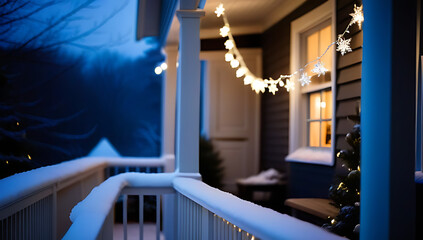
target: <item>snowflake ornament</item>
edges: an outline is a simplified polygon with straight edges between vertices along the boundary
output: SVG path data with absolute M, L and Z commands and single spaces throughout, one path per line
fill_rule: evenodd
M 225 8 L 224 10 L 223 5 L 221 2 L 221 5 L 220 3 L 216 9 L 215 14 L 216 12 L 217 17 L 219 17 L 224 14 Z
M 302 73 L 302 74 L 299 80 L 299 82 L 301 83 L 301 87 L 302 86 L 308 85 L 311 81 L 310 78 L 311 80 L 311 76 L 308 76 L 306 72 Z
M 357 23 L 358 24 L 360 31 L 361 29 L 361 25 L 364 20 L 364 17 L 362 9 L 363 6 L 357 7 L 355 3 L 354 6 L 354 13 L 351 13 L 350 16 L 352 17 L 351 24 Z
M 227 37 L 229 33 L 230 29 L 226 24 L 224 27 L 220 28 L 220 35 L 223 37 Z
M 268 88 L 269 92 L 271 92 L 274 96 L 275 94 L 275 92 L 279 90 L 278 89 L 276 85 L 277 84 L 270 84 L 270 86 Z
M 252 89 L 256 92 L 257 95 L 260 91 L 263 93 L 265 92 L 266 84 L 261 80 L 257 79 L 253 81 L 251 85 Z
M 286 87 L 287 92 L 290 92 L 290 90 L 294 90 L 295 89 L 295 85 L 293 80 L 292 82 L 290 79 L 287 79 L 285 85 L 285 89 Z
M 279 90 L 278 89 L 277 85 L 280 80 L 280 79 L 275 80 L 271 78 L 267 79 L 265 79 L 264 82 L 270 93 L 271 92 L 274 96 L 275 94 L 275 92 Z
M 343 38 L 344 37 L 339 37 L 337 41 L 336 40 L 337 46 L 336 52 L 337 51 L 339 51 L 340 52 L 342 56 L 346 53 L 348 52 L 352 52 L 352 50 L 350 46 L 351 38 L 347 39 Z
M 311 71 L 316 74 L 317 74 L 319 78 L 321 75 L 325 75 L 325 73 L 329 70 L 327 69 L 323 66 L 323 63 L 319 61 L 320 62 L 317 62 L 314 66 L 314 67 Z

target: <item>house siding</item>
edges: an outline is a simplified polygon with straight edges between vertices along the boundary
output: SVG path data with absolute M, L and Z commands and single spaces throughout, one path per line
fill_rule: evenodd
M 354 123 L 347 119 L 347 116 L 356 114 L 356 108 L 359 106 L 361 98 L 361 75 L 362 47 L 363 37 L 362 32 L 357 25 L 353 25 L 350 29 L 350 33 L 345 36 L 348 38 L 352 38 L 351 43 L 352 52 L 342 56 L 337 52 L 337 73 L 336 96 L 336 117 L 335 140 L 336 152 L 341 149 L 348 148 L 348 146 L 345 140 L 345 136 L 352 128 Z M 337 26 L 336 28 L 338 33 L 343 31 L 349 23 L 351 18 L 349 14 L 351 13 L 354 7 L 354 4 L 361 5 L 361 0 L 337 0 Z
M 334 167 L 300 163 L 286 163 L 284 160 L 288 153 L 289 139 L 289 94 L 285 91 L 281 91 L 274 95 L 267 93 L 262 95 L 261 107 L 262 111 L 261 126 L 261 169 L 274 168 L 287 173 L 289 177 L 289 197 L 327 197 L 329 187 L 336 173 L 343 172 L 339 165 Z M 345 134 L 349 132 L 353 125 L 346 117 L 355 113 L 357 105 L 360 101 L 361 89 L 362 31 L 355 25 L 350 28 L 350 33 L 347 37 L 352 38 L 351 46 L 354 51 L 343 56 L 337 55 L 336 66 L 337 71 L 336 88 L 336 111 L 335 140 L 336 152 L 340 149 L 347 147 L 345 140 Z M 263 60 L 263 76 L 277 78 L 280 74 L 289 72 L 290 46 L 290 23 L 325 2 L 315 0 L 306 2 L 286 17 L 264 32 L 262 36 Z M 342 32 L 349 23 L 354 4 L 361 5 L 361 1 L 353 0 L 337 0 L 336 27 L 337 33 Z
M 263 170 L 270 168 L 275 168 L 283 172 L 287 172 L 287 167 L 284 160 L 288 153 L 289 141 L 289 93 L 281 89 L 274 95 L 267 92 L 262 95 L 261 102 L 261 109 L 262 113 L 261 124 L 261 161 L 260 168 Z M 303 4 L 287 16 L 264 32 L 262 36 L 263 60 L 263 77 L 267 77 L 278 78 L 280 74 L 290 72 L 290 26 L 292 21 L 317 7 L 327 1 L 319 0 L 310 0 Z

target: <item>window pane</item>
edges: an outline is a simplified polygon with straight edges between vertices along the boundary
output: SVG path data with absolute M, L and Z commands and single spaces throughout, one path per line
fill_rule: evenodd
M 307 43 L 306 60 L 303 64 L 307 63 L 314 60 L 315 59 L 319 56 L 319 32 L 317 31 L 307 37 Z M 305 73 L 306 71 L 309 76 L 315 75 L 310 71 L 313 69 L 313 65 L 315 64 L 309 64 L 305 69 Z
M 311 85 L 317 85 L 322 83 L 331 82 L 331 76 L 330 72 L 332 68 L 332 51 L 328 51 L 323 57 L 322 54 L 327 50 L 327 48 L 331 43 L 331 30 L 332 30 L 330 25 L 326 26 L 326 27 L 314 30 L 315 32 L 308 36 L 307 39 L 306 58 L 306 62 L 310 62 L 317 59 L 318 57 L 322 56 L 320 60 L 323 65 L 329 71 L 325 75 L 317 76 L 317 74 L 313 73 L 312 70 L 314 68 L 315 62 L 307 66 L 305 70 L 309 76 L 312 76 Z
M 307 37 L 307 62 L 309 62 L 315 59 L 319 56 L 319 32 L 315 32 Z
M 331 121 L 322 121 L 321 126 L 322 127 L 321 132 L 321 147 L 331 147 Z
M 319 56 L 322 55 L 327 48 L 331 43 L 331 27 L 330 25 L 320 30 L 319 39 Z M 331 70 L 332 68 L 332 54 L 329 53 L 331 53 L 330 51 L 324 55 L 321 59 L 321 60 L 323 63 L 325 68 Z
M 320 127 L 320 122 L 309 122 L 309 146 L 314 147 L 319 147 Z
M 320 96 L 320 92 L 316 92 L 318 93 L 313 93 L 308 96 L 310 96 L 309 99 L 309 118 L 313 120 L 319 120 L 320 118 L 320 101 L 321 103 Z
M 330 90 L 328 91 L 323 91 L 322 94 L 322 98 L 320 106 L 321 106 L 322 110 L 322 119 L 331 119 L 332 117 L 332 105 L 333 107 L 332 100 L 332 91 Z

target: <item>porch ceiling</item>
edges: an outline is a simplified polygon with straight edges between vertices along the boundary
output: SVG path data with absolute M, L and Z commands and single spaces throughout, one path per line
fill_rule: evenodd
M 231 25 L 231 29 L 234 34 L 245 34 L 260 33 L 267 29 L 294 10 L 299 6 L 305 2 L 305 0 L 207 0 L 204 9 L 206 13 L 205 17 L 202 18 L 201 23 L 201 30 L 200 34 L 201 38 L 214 38 L 219 37 L 218 30 L 223 24 L 222 18 L 217 18 L 214 12 L 219 3 L 223 3 L 228 17 L 229 22 Z

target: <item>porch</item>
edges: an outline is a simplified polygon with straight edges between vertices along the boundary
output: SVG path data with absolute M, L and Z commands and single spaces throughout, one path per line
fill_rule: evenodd
M 1 181 L 0 186 L 5 193 L 0 196 L 1 239 L 25 239 L 29 238 L 50 239 L 113 239 L 114 207 L 116 200 L 122 195 L 123 202 L 123 239 L 128 239 L 127 214 L 127 199 L 129 195 L 140 197 L 140 206 L 143 206 L 143 196 L 150 195 L 158 197 L 156 217 L 156 239 L 160 239 L 160 218 L 163 224 L 163 235 L 168 239 L 306 239 L 317 237 L 321 239 L 343 239 L 311 224 L 240 199 L 233 195 L 208 186 L 199 180 L 200 176 L 194 173 L 124 173 L 108 178 L 105 174 L 108 167 L 165 167 L 167 162 L 173 159 L 119 159 L 84 158 L 46 167 L 15 175 Z M 143 232 L 143 213 L 141 209 L 138 232 Z
M 175 54 L 167 74 L 175 76 L 167 82 L 164 90 L 163 141 L 162 157 L 152 158 L 82 158 L 18 174 L 0 181 L 0 188 L 3 192 L 0 197 L 0 239 L 25 239 L 29 238 L 44 239 L 113 239 L 114 205 L 120 197 L 123 203 L 123 213 L 122 238 L 128 239 L 128 196 L 139 197 L 139 205 L 143 206 L 143 196 L 154 196 L 158 199 L 156 207 L 156 239 L 160 239 L 161 232 L 168 239 L 343 239 L 311 224 L 240 199 L 231 194 L 211 187 L 202 182 L 199 172 L 198 143 L 200 132 L 200 18 L 203 14 L 204 1 L 181 0 L 177 14 L 180 24 L 179 48 L 173 48 Z M 399 29 L 396 24 L 414 27 L 415 22 L 406 18 L 414 4 L 395 2 L 375 1 L 367 3 L 365 10 L 367 24 L 364 29 L 369 33 L 363 38 L 369 48 L 363 50 L 368 60 L 363 62 L 363 148 L 362 157 L 363 161 L 361 237 L 365 239 L 414 238 L 415 216 L 407 218 L 407 214 L 415 212 L 413 183 L 415 152 L 415 76 L 415 32 L 408 34 L 407 29 Z M 123 173 L 109 178 L 107 169 L 116 167 L 131 168 L 142 168 L 153 167 L 163 169 L 162 173 Z M 173 13 L 160 15 L 165 26 L 159 26 L 160 41 L 165 41 Z M 143 235 L 143 207 L 140 207 L 138 226 L 140 239 Z M 383 36 L 389 44 L 381 46 L 376 40 Z M 386 80 L 387 86 L 373 80 L 381 76 Z M 383 61 L 375 57 L 383 52 L 388 56 L 383 55 Z M 392 11 L 398 5 L 402 6 L 397 12 Z M 387 23 L 381 21 L 385 17 L 391 20 Z M 178 70 L 175 59 L 179 53 Z M 400 123 L 403 127 L 399 132 L 397 127 Z M 387 120 L 381 124 L 380 116 Z M 389 13 L 382 13 L 380 6 Z M 173 4 L 177 1 L 163 1 Z M 241 139 L 234 136 L 231 140 Z M 397 169 L 399 174 L 392 174 Z M 409 60 L 404 62 L 402 56 Z

